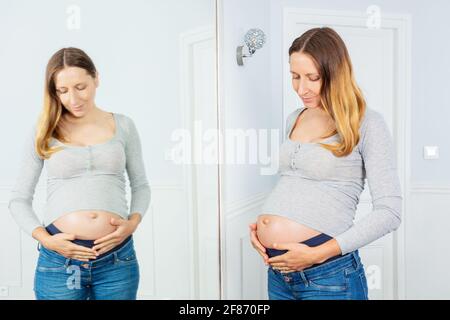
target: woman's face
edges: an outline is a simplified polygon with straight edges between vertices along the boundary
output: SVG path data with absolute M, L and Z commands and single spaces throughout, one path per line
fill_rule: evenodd
M 322 81 L 320 74 L 316 67 L 314 62 L 310 56 L 306 54 L 298 52 L 293 52 L 290 57 L 290 71 L 292 75 L 292 84 L 294 89 L 302 100 L 305 107 L 312 108 L 321 107 L 320 96 Z
M 80 118 L 84 116 L 92 110 L 95 106 L 95 97 L 96 89 L 98 86 L 98 77 L 93 78 L 85 69 L 77 67 L 66 67 L 58 72 L 55 77 L 56 92 L 62 104 L 65 108 L 72 115 L 75 117 Z

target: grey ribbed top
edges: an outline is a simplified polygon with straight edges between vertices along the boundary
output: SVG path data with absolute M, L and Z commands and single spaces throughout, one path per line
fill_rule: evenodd
M 377 111 L 367 108 L 360 129 L 360 140 L 351 153 L 344 157 L 337 157 L 316 143 L 302 143 L 291 140 L 289 137 L 299 115 L 306 108 L 298 108 L 287 117 L 285 139 L 280 148 L 280 163 L 279 170 L 280 178 L 275 187 L 263 205 L 263 213 L 274 214 L 286 217 L 335 238 L 339 244 L 343 254 L 353 251 L 397 229 L 401 222 L 402 194 L 397 169 L 393 140 L 383 116 Z M 367 178 L 373 206 L 372 211 L 354 223 L 356 209 L 365 184 L 365 178 Z M 332 143 L 340 138 L 337 134 L 320 142 Z
M 87 146 L 76 146 L 66 145 L 55 139 L 51 141 L 50 146 L 62 146 L 63 150 L 56 152 L 48 160 L 42 160 L 35 151 L 34 143 L 35 135 L 34 129 L 27 142 L 19 175 L 10 200 L 9 207 L 11 214 L 20 227 L 30 235 L 35 228 L 41 226 L 46 226 L 64 214 L 80 210 L 103 210 L 115 213 L 126 219 L 129 213 L 140 213 L 143 217 L 148 208 L 150 200 L 150 189 L 147 180 L 142 155 L 140 139 L 134 123 L 130 118 L 120 114 L 113 114 L 116 126 L 114 137 L 104 143 Z M 45 164 L 47 173 L 47 199 L 42 224 L 34 211 L 32 205 L 35 188 Z M 126 197 L 126 190 L 125 169 L 128 175 L 131 191 L 131 202 L 129 212 Z

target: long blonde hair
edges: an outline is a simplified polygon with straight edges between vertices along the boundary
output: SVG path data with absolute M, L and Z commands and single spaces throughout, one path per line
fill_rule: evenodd
M 294 41 L 289 50 L 289 56 L 295 52 L 303 53 L 308 55 L 312 58 L 318 69 L 322 80 L 322 85 L 320 94 L 322 106 L 326 112 L 334 121 L 336 129 L 324 138 L 330 137 L 337 133 L 340 135 L 340 142 L 332 144 L 319 143 L 321 146 L 330 151 L 337 157 L 347 156 L 359 142 L 360 138 L 359 129 L 366 110 L 366 103 L 361 90 L 356 83 L 353 72 L 352 64 L 345 44 L 339 35 L 332 29 L 328 27 L 309 29 Z
M 96 68 L 89 56 L 81 49 L 69 47 L 58 50 L 50 59 L 47 65 L 45 83 L 43 108 L 38 121 L 35 142 L 35 148 L 38 155 L 43 159 L 48 159 L 54 153 L 60 150 L 60 147 L 50 147 L 50 139 L 55 138 L 61 141 L 65 141 L 64 137 L 58 125 L 63 115 L 67 112 L 57 95 L 55 83 L 55 77 L 57 73 L 66 67 L 77 67 L 85 69 L 89 75 L 96 78 Z

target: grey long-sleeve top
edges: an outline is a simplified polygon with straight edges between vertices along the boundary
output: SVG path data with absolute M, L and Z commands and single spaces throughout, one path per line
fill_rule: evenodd
M 316 143 L 301 143 L 290 139 L 290 134 L 300 114 L 306 108 L 298 108 L 287 117 L 285 140 L 280 148 L 279 181 L 264 203 L 262 209 L 264 213 L 284 216 L 318 231 L 336 238 L 343 254 L 353 251 L 397 229 L 401 223 L 402 197 L 392 137 L 383 116 L 377 111 L 367 108 L 360 129 L 360 140 L 351 153 L 344 157 L 337 157 Z M 365 180 L 367 177 L 372 201 L 372 212 L 353 223 L 360 196 L 364 188 Z M 320 142 L 332 143 L 340 138 L 337 134 Z
M 131 201 L 129 213 L 139 213 L 144 217 L 150 202 L 150 189 L 146 176 L 139 135 L 133 121 L 129 117 L 119 114 L 113 114 L 116 128 L 114 136 L 106 142 L 89 146 L 76 146 L 66 145 L 55 139 L 50 141 L 50 146 L 62 146 L 62 150 L 55 153 L 48 159 L 44 160 L 39 157 L 36 151 L 34 142 L 35 131 L 30 137 L 26 147 L 18 178 L 9 203 L 10 213 L 21 228 L 30 235 L 35 228 L 48 225 L 64 214 L 80 210 L 102 210 L 116 213 L 127 220 L 128 214 L 128 207 L 126 197 L 126 183 L 124 172 L 126 168 L 131 190 Z M 42 224 L 33 209 L 32 203 L 36 187 L 44 164 L 47 172 L 47 199 Z

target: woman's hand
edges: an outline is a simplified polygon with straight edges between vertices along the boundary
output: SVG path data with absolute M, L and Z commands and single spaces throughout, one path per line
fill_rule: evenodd
M 41 242 L 44 247 L 50 250 L 55 251 L 61 255 L 67 258 L 74 259 L 82 261 L 89 261 L 89 259 L 94 259 L 97 257 L 97 253 L 92 249 L 72 243 L 71 241 L 75 239 L 75 235 L 63 233 L 57 233 L 59 234 L 52 235 L 45 238 L 45 241 Z
M 268 262 L 273 268 L 285 273 L 297 271 L 301 271 L 315 264 L 323 263 L 330 258 L 342 254 L 339 244 L 335 238 L 334 238 L 318 246 L 312 247 L 299 243 L 290 243 L 274 244 L 274 248 L 281 250 L 289 250 L 284 254 L 269 259 Z
M 249 225 L 250 231 L 250 235 L 251 243 L 252 245 L 263 258 L 266 265 L 269 263 L 267 262 L 269 258 L 267 254 L 266 253 L 266 249 L 260 242 L 257 236 L 256 232 L 257 228 L 257 224 L 255 223 L 253 223 Z
M 94 241 L 94 246 L 92 249 L 98 252 L 99 255 L 104 253 L 110 250 L 118 245 L 124 241 L 129 235 L 133 234 L 141 220 L 133 219 L 126 220 L 122 219 L 112 218 L 110 222 L 113 226 L 117 226 L 115 231 L 101 238 Z
M 313 265 L 316 263 L 316 254 L 315 249 L 304 244 L 298 243 L 284 243 L 280 244 L 274 244 L 273 247 L 279 250 L 289 250 L 286 253 L 269 259 L 268 262 L 274 269 L 278 270 L 283 273 L 287 273 L 296 271 L 300 271 Z

